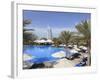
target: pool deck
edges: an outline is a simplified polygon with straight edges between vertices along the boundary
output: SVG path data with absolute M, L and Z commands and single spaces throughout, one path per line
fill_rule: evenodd
M 52 67 L 56 68 L 67 67 L 73 67 L 80 62 L 80 59 L 70 60 L 69 60 L 65 58 L 64 58 L 62 59 L 61 59 L 56 62 L 59 62 Z

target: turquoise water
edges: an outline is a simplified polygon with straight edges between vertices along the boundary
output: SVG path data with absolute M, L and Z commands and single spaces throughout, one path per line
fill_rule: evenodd
M 35 56 L 35 58 L 31 60 L 28 61 L 36 63 L 41 63 L 47 61 L 52 61 L 57 60 L 60 58 L 56 58 L 52 57 L 52 54 L 56 53 L 54 52 L 64 51 L 64 48 L 60 48 L 49 46 L 38 46 L 28 45 L 24 45 L 23 52 L 23 53 L 33 55 L 31 56 Z

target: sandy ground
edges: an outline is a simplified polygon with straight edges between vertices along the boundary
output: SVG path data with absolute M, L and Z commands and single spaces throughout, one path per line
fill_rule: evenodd
M 57 64 L 54 65 L 54 69 L 55 68 L 68 67 L 73 67 L 80 62 L 80 59 L 69 60 L 65 58 L 62 59 L 60 59 Z
M 55 66 L 52 66 L 56 68 L 65 67 L 73 67 L 77 64 L 80 63 L 81 59 L 82 61 L 83 55 L 81 52 L 81 56 L 78 58 L 73 59 L 75 60 L 69 60 L 65 58 L 61 59 L 56 62 L 58 63 L 53 65 Z M 61 53 L 57 54 L 53 57 L 60 56 L 62 57 L 62 55 L 60 55 Z M 65 57 L 64 55 L 63 57 Z
M 65 58 L 61 59 L 57 61 L 59 63 L 55 64 L 54 65 L 55 68 L 66 67 L 73 67 L 77 64 L 81 62 L 80 61 L 84 58 L 82 57 L 87 56 L 87 54 L 81 53 L 80 52 L 81 56 L 78 58 L 73 59 L 75 60 L 69 60 Z

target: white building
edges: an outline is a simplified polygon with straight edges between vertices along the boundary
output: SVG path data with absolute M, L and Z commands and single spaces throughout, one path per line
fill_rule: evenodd
M 52 30 L 48 25 L 47 34 L 47 39 L 52 40 Z

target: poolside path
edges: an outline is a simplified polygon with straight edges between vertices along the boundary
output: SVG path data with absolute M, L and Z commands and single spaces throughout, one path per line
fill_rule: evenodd
M 73 67 L 78 63 L 79 63 L 80 60 L 78 59 L 73 60 L 69 60 L 65 58 L 58 60 L 58 63 L 54 65 L 54 69 L 55 68 L 68 67 Z

